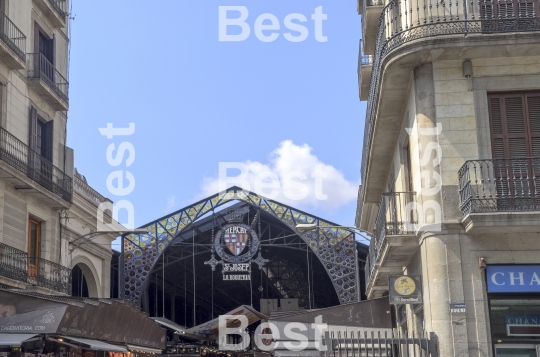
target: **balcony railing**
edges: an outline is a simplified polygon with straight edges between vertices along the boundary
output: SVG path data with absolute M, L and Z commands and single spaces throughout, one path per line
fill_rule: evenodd
M 28 56 L 28 63 L 27 68 L 28 78 L 42 79 L 63 101 L 68 102 L 68 95 L 69 85 L 67 81 L 47 58 L 41 53 L 30 53 Z
M 359 356 L 373 357 L 377 356 L 396 357 L 400 356 L 413 357 L 439 357 L 439 352 L 436 334 L 424 330 L 416 333 L 412 328 L 408 331 L 402 332 L 396 329 L 377 329 L 370 331 L 334 331 L 326 332 L 324 337 L 327 348 L 325 352 L 321 353 L 321 356 L 328 357 Z
M 40 185 L 68 202 L 72 202 L 72 179 L 48 160 L 31 149 L 6 130 L 0 127 L 0 159 L 15 169 L 19 171 Z
M 513 158 L 505 159 L 469 160 L 459 170 L 459 188 L 461 203 L 461 209 L 464 214 L 472 213 L 493 212 L 534 211 L 540 211 L 540 158 Z
M 368 257 L 369 267 L 369 274 L 366 270 L 366 285 L 368 284 L 374 269 L 380 258 L 380 252 L 384 246 L 385 238 L 388 235 L 403 235 L 416 233 L 418 226 L 418 214 L 416 210 L 416 192 L 385 192 L 382 195 L 375 223 L 375 227 L 370 244 Z
M 26 46 L 26 37 L 5 14 L 4 12 L 0 11 L 0 39 L 19 57 L 24 61 L 26 60 L 25 52 Z
M 64 21 L 66 20 L 67 10 L 67 0 L 47 0 L 55 11 Z
M 34 257 L 29 257 L 28 260 L 29 264 L 28 273 L 29 281 L 36 284 L 41 287 L 50 289 L 59 292 L 71 295 L 71 270 L 68 268 L 61 265 L 42 258 Z
M 538 11 L 538 0 L 469 0 L 465 1 L 441 0 L 391 0 L 382 10 L 379 20 L 376 38 L 372 75 L 367 107 L 364 136 L 362 166 L 361 173 L 365 182 L 373 134 L 374 124 L 377 106 L 384 59 L 394 50 L 405 44 L 424 38 L 445 35 L 487 34 L 535 31 L 540 31 L 540 11 Z
M 27 253 L 12 247 L 3 243 L 0 243 L 0 276 L 5 277 L 23 282 L 27 282 L 28 276 L 28 268 Z
M 98 192 L 91 187 L 85 182 L 81 179 L 75 175 L 74 180 L 74 191 L 84 198 L 92 204 L 97 207 L 103 202 L 111 200 L 103 196 Z

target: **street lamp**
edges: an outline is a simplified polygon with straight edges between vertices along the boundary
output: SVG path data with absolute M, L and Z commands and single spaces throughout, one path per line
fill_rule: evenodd
M 297 224 L 296 229 L 300 232 L 305 232 L 329 228 L 335 228 L 348 230 L 352 230 L 356 232 L 363 238 L 370 243 L 370 239 L 362 234 L 367 234 L 370 236 L 372 235 L 368 232 L 363 230 L 356 227 L 338 226 L 319 226 L 314 223 L 310 223 L 306 224 Z M 355 243 L 355 260 L 356 280 L 357 290 L 356 288 L 357 296 L 357 301 L 360 301 L 360 285 L 359 272 L 358 257 L 357 246 Z
M 133 234 L 148 234 L 148 231 L 145 229 L 135 229 L 133 230 L 117 230 L 99 231 L 91 232 L 83 235 L 77 238 L 72 242 L 69 243 L 73 246 L 72 247 L 69 252 L 71 253 L 76 249 L 82 245 L 99 236 L 103 234 L 116 234 L 120 235 Z M 76 243 L 81 241 L 87 237 L 86 241 L 82 242 L 78 244 Z

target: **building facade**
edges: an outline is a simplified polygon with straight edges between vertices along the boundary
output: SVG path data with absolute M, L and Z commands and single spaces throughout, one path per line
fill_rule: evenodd
M 78 240 L 76 245 L 69 244 L 79 237 L 97 229 L 96 224 L 97 205 L 107 200 L 89 186 L 82 176 L 74 176 L 73 151 L 66 146 L 67 112 L 69 108 L 68 84 L 69 48 L 68 0 L 0 0 L 0 286 L 25 289 L 31 288 L 41 293 L 70 295 L 74 293 L 94 297 L 109 297 L 110 281 L 111 240 L 115 237 L 101 236 L 89 241 Z M 72 291 L 72 272 L 74 268 L 81 278 L 77 280 L 80 292 Z
M 396 305 L 396 324 L 402 330 L 419 332 L 428 331 L 436 334 L 440 356 L 539 356 L 540 277 L 540 209 L 538 191 L 540 166 L 540 37 L 539 2 L 524 0 L 446 2 L 438 0 L 393 0 L 389 1 L 359 0 L 358 9 L 362 17 L 362 40 L 358 74 L 361 100 L 367 100 L 362 166 L 362 183 L 356 220 L 357 227 L 373 232 L 366 270 L 366 294 L 369 299 L 389 295 L 389 277 L 405 275 L 419 276 L 423 303 Z

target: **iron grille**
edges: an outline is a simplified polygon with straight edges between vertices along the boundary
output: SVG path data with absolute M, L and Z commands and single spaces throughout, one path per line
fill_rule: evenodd
M 48 1 L 51 6 L 55 11 L 64 21 L 66 20 L 67 10 L 67 0 L 48 0 Z
M 24 35 L 6 15 L 4 12 L 0 11 L 0 39 L 19 57 L 24 61 L 26 60 L 25 52 L 26 46 L 26 38 Z
M 418 214 L 416 210 L 416 192 L 385 192 L 382 195 L 375 223 L 375 227 L 369 248 L 369 272 L 366 272 L 366 277 L 369 273 L 369 280 L 367 277 L 366 280 L 366 286 L 371 279 L 379 259 L 379 254 L 385 245 L 385 237 L 388 235 L 394 235 L 415 234 L 418 228 Z
M 373 132 L 383 64 L 390 53 L 405 44 L 419 39 L 443 35 L 465 35 L 469 33 L 484 34 L 540 31 L 539 1 L 533 0 L 504 0 L 500 1 L 488 0 L 467 0 L 463 1 L 449 0 L 391 0 L 382 10 L 378 24 L 370 85 L 365 123 L 361 173 L 364 182 L 366 177 L 373 137 Z
M 0 243 L 0 275 L 5 277 L 23 282 L 27 282 L 28 274 L 28 268 L 27 253 L 3 243 Z
M 63 293 L 71 295 L 72 284 L 71 283 L 71 270 L 68 268 L 61 265 L 42 258 L 34 257 L 28 257 L 29 266 L 28 273 L 29 282 L 38 286 L 56 291 L 57 292 Z
M 28 64 L 27 68 L 28 78 L 41 79 L 64 101 L 68 104 L 68 95 L 69 85 L 67 81 L 47 58 L 41 53 L 30 53 L 28 56 Z
M 30 148 L 6 130 L 0 127 L 0 159 L 12 167 L 21 172 L 43 187 L 59 196 L 67 202 L 71 202 L 72 198 L 72 179 L 48 160 Z
M 413 331 L 409 333 L 403 333 L 395 329 L 380 331 L 363 331 L 325 332 L 325 346 L 327 346 L 324 357 L 400 357 L 404 356 L 433 357 L 438 357 L 438 348 L 435 334 L 424 331 L 417 333 Z
M 540 210 L 540 199 L 538 189 L 540 182 L 540 158 L 512 158 L 510 159 L 491 159 L 466 161 L 459 171 L 459 188 L 461 209 L 464 214 L 472 213 L 491 212 L 536 211 Z

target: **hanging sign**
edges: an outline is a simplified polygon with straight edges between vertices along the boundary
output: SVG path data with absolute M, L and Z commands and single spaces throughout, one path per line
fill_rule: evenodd
M 222 265 L 223 281 L 246 281 L 251 280 L 251 262 L 258 263 L 260 268 L 268 261 L 261 256 L 260 252 L 259 237 L 252 227 L 260 217 L 258 213 L 251 226 L 243 223 L 243 215 L 236 211 L 229 213 L 228 219 L 229 223 L 222 227 L 216 234 L 213 241 L 213 250 L 211 259 L 203 264 L 210 265 L 213 271 L 218 264 Z M 214 256 L 214 251 L 222 260 L 217 260 Z M 256 259 L 252 259 L 258 251 L 259 255 Z
M 421 276 L 389 276 L 389 294 L 390 304 L 398 305 L 405 304 L 422 304 Z

